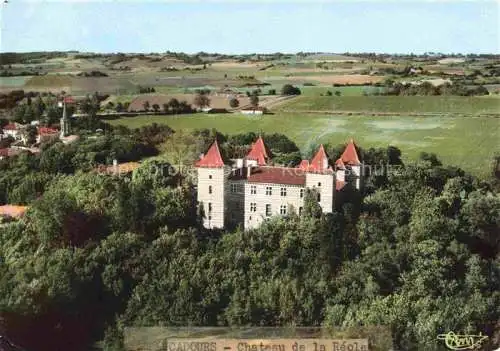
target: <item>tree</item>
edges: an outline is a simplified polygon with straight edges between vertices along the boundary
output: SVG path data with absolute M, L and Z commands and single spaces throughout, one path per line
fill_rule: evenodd
M 193 110 L 190 104 L 186 103 L 188 102 L 184 100 L 179 103 L 178 113 L 191 113 Z
M 282 95 L 300 95 L 301 93 L 300 89 L 294 86 L 289 84 L 285 84 L 282 88 Z
M 116 106 L 115 107 L 115 111 L 119 113 L 119 112 L 123 112 L 125 110 L 123 104 L 121 102 L 117 102 Z
M 34 106 L 35 118 L 36 120 L 40 120 L 41 119 L 46 108 L 46 106 L 42 99 L 40 95 L 35 99 Z
M 199 155 L 197 148 L 197 142 L 199 139 L 188 133 L 179 131 L 167 138 L 166 142 L 161 145 L 160 148 L 163 153 L 173 164 L 177 169 L 179 173 L 183 173 L 185 167 L 193 163 Z
M 144 111 L 149 111 L 150 105 L 149 100 L 148 102 L 147 100 L 143 102 L 143 107 Z
M 306 188 L 304 196 L 304 205 L 302 213 L 305 218 L 320 218 L 322 214 L 322 210 L 320 205 L 318 201 L 319 192 L 315 189 Z
M 175 114 L 179 112 L 181 106 L 179 102 L 176 98 L 172 98 L 168 101 L 168 105 L 169 107 L 172 111 Z
M 132 182 L 146 189 L 156 189 L 174 184 L 175 180 L 178 175 L 176 171 L 169 162 L 162 158 L 151 158 L 141 163 L 140 167 L 133 171 Z
M 36 127 L 32 125 L 29 125 L 24 132 L 26 137 L 26 144 L 28 145 L 32 145 L 36 142 L 36 138 L 38 134 L 38 131 Z
M 236 98 L 232 98 L 229 102 L 230 107 L 235 108 L 237 108 L 239 105 L 239 100 Z
M 170 110 L 169 107 L 168 103 L 163 103 L 162 105 L 162 109 L 165 114 L 169 113 Z
M 420 160 L 428 162 L 430 162 L 431 166 L 441 166 L 442 164 L 441 162 L 434 153 L 421 152 L 419 156 Z
M 259 98 L 257 94 L 252 94 L 250 97 L 250 103 L 254 109 L 255 108 L 258 107 L 259 103 Z
M 209 106 L 210 104 L 210 100 L 206 94 L 202 93 L 197 93 L 194 99 L 194 105 L 200 107 L 198 108 L 202 109 Z
M 156 103 L 152 105 L 152 107 L 155 113 L 158 113 L 160 109 L 160 108 L 159 104 L 156 104 Z

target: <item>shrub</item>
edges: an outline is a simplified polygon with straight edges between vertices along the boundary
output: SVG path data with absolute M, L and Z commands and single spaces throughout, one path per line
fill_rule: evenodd
M 300 89 L 294 86 L 289 84 L 285 84 L 282 89 L 282 95 L 300 95 L 301 93 Z
M 235 98 L 232 98 L 229 102 L 230 107 L 235 108 L 237 108 L 239 105 L 239 100 Z

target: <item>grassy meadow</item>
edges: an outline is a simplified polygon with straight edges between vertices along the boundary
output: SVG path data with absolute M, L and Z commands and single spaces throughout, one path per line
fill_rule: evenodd
M 500 114 L 500 99 L 496 99 L 481 97 L 436 96 L 324 96 L 304 95 L 298 97 L 280 105 L 279 109 L 283 111 L 352 111 L 375 112 L 416 113 L 446 113 L 469 114 L 479 114 L 483 113 L 492 114 Z M 337 87 L 330 90 L 335 91 Z
M 247 116 L 240 114 L 210 115 L 202 114 L 171 116 L 145 116 L 131 117 L 110 121 L 114 125 L 120 124 L 134 128 L 155 122 L 166 124 L 176 130 L 182 129 L 189 130 L 200 128 L 215 128 L 224 133 L 232 134 L 250 131 L 272 133 L 284 133 L 297 143 L 301 149 L 306 150 L 320 143 L 342 144 L 352 137 L 362 148 L 396 146 L 401 149 L 405 160 L 415 160 L 422 151 L 436 153 L 445 164 L 456 165 L 479 176 L 484 176 L 490 172 L 492 158 L 495 152 L 500 152 L 500 144 L 498 140 L 500 133 L 500 119 L 488 117 L 465 118 L 439 117 L 382 116 L 377 118 L 361 116 L 334 116 L 314 114 L 278 113 L 274 115 L 254 116 Z

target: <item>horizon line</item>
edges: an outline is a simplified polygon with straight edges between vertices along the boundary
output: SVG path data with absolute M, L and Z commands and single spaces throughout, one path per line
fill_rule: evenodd
M 120 54 L 177 54 L 198 55 L 202 54 L 209 55 L 239 56 L 258 55 L 274 55 L 278 54 L 287 55 L 297 55 L 301 54 L 314 55 L 365 55 L 374 54 L 378 55 L 401 56 L 460 56 L 483 55 L 487 55 L 500 56 L 500 51 L 496 52 L 445 52 L 437 51 L 413 52 L 397 52 L 375 51 L 351 51 L 340 52 L 318 51 L 306 51 L 286 52 L 282 51 L 266 52 L 229 53 L 225 52 L 218 52 L 196 51 L 197 52 L 168 50 L 164 51 L 85 51 L 72 49 L 66 50 L 43 50 L 9 51 L 2 51 L 0 48 L 0 55 L 11 54 L 45 53 L 67 53 L 90 54 L 115 55 Z

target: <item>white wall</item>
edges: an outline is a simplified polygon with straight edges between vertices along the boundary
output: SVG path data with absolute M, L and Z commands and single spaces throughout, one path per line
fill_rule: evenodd
M 198 191 L 197 198 L 198 202 L 203 202 L 204 210 L 205 214 L 204 225 L 207 228 L 224 228 L 225 202 L 225 193 L 227 185 L 224 168 L 198 168 Z M 209 203 L 212 203 L 212 211 L 209 213 Z M 212 194 L 209 193 L 209 187 L 212 186 Z
M 336 172 L 336 179 L 339 181 L 345 181 L 345 171 L 342 169 L 338 169 Z
M 300 186 L 258 183 L 245 183 L 245 199 L 244 228 L 247 229 L 258 227 L 266 217 L 266 205 L 270 203 L 271 207 L 272 216 L 280 215 L 280 206 L 285 205 L 288 212 L 288 210 L 291 204 L 298 213 L 299 208 L 303 206 L 303 198 L 300 197 L 300 189 L 305 187 Z M 250 212 L 251 203 L 256 203 L 256 212 Z M 272 195 L 266 195 L 266 187 L 272 187 Z M 257 194 L 251 194 L 251 186 L 256 186 Z M 281 196 L 281 188 L 286 188 L 286 196 Z
M 333 211 L 334 200 L 335 182 L 334 176 L 331 174 L 306 173 L 306 187 L 311 188 L 315 188 L 320 194 L 320 201 L 319 203 L 324 213 L 329 213 Z
M 4 135 L 13 137 L 14 139 L 18 139 L 20 136 L 20 132 L 17 130 L 3 130 Z
M 263 111 L 261 110 L 242 110 L 241 113 L 247 115 L 262 115 L 263 113 Z

